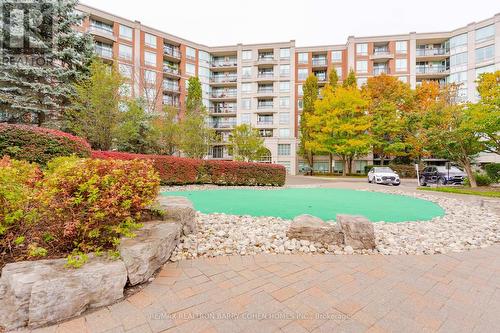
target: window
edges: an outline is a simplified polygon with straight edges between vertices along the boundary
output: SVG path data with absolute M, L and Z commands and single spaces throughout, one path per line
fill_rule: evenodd
M 366 84 L 367 82 L 367 78 L 357 78 L 357 86 L 360 87 Z
M 200 63 L 208 66 L 210 63 L 210 54 L 207 52 L 200 50 L 198 52 L 198 58 Z
M 131 79 L 132 77 L 132 66 L 120 63 L 118 69 L 119 67 L 119 72 L 124 78 L 128 78 Z
M 338 62 L 342 61 L 342 51 L 332 51 L 331 54 L 331 61 L 334 62 Z
M 279 131 L 279 137 L 282 138 L 289 138 L 290 136 L 290 129 L 288 128 L 280 128 Z
M 397 78 L 399 79 L 398 80 L 404 83 L 407 83 L 408 79 L 406 76 L 401 76 Z
M 309 60 L 308 59 L 309 57 L 308 53 L 299 53 L 298 56 L 298 63 L 301 64 L 307 64 Z
M 157 57 L 155 53 L 149 52 L 146 51 L 144 55 L 145 57 L 145 64 L 151 66 L 156 66 L 156 61 Z
M 303 96 L 303 86 L 304 85 L 300 84 L 297 86 L 298 96 Z
M 468 60 L 468 56 L 467 52 L 463 52 L 461 53 L 455 54 L 450 57 L 450 66 L 458 66 L 460 65 L 467 64 Z
M 132 89 L 130 84 L 129 83 L 125 83 L 121 85 L 119 89 L 119 95 L 123 97 L 130 97 L 132 92 Z
M 283 81 L 279 83 L 279 91 L 282 92 L 289 92 L 290 90 L 290 82 L 288 81 Z
M 479 67 L 481 68 L 476 68 L 476 78 L 479 78 L 480 75 L 484 73 L 495 72 L 495 65 L 488 65 L 490 66 Z
M 247 110 L 251 109 L 251 99 L 249 98 L 245 98 L 241 99 L 241 107 L 243 110 Z
M 124 25 L 120 25 L 119 30 L 119 32 L 120 38 L 130 40 L 132 40 L 133 29 L 129 27 Z
M 209 68 L 199 66 L 198 69 L 198 73 L 199 77 L 209 78 L 208 77 L 210 76 L 210 72 Z
M 186 58 L 193 60 L 196 59 L 196 51 L 195 49 L 190 47 L 186 47 Z
M 407 59 L 396 59 L 396 71 L 399 72 L 406 72 L 407 70 Z
M 251 114 L 249 113 L 245 113 L 241 114 L 241 123 L 244 124 L 250 124 L 251 122 Z
M 356 44 L 356 54 L 359 55 L 368 55 L 368 44 L 366 43 L 362 43 L 360 44 Z
M 466 45 L 467 43 L 467 33 L 465 33 L 460 35 L 452 37 L 450 40 L 450 48 L 454 48 L 459 46 Z
M 301 80 L 306 80 L 308 75 L 308 69 L 306 68 L 299 68 L 298 71 L 298 79 Z
M 495 33 L 495 27 L 493 24 L 488 26 L 475 30 L 475 41 L 478 42 L 486 40 L 490 38 L 494 37 Z
M 300 98 L 297 102 L 298 109 L 301 110 L 303 109 L 303 100 L 301 99 Z
M 144 78 L 145 82 L 151 84 L 155 84 L 156 82 L 156 72 L 154 71 L 149 70 L 145 70 L 144 73 Z
M 289 108 L 290 106 L 290 98 L 288 97 L 280 97 L 279 106 L 281 108 Z
M 186 63 L 185 68 L 186 74 L 191 75 L 189 76 L 194 76 L 196 74 L 195 71 L 195 66 L 194 64 Z M 187 83 L 187 80 L 186 81 Z
M 243 93 L 251 93 L 252 88 L 252 84 L 250 83 L 242 83 L 241 85 L 241 89 Z
M 119 44 L 119 58 L 127 60 L 131 60 L 132 58 L 132 47 L 127 45 L 121 44 Z
M 290 65 L 280 65 L 279 68 L 280 72 L 280 76 L 289 76 L 290 74 Z
M 335 69 L 337 73 L 337 75 L 339 78 L 341 80 L 343 72 L 342 71 L 342 67 L 338 66 L 340 67 L 335 67 Z
M 155 48 L 156 48 L 157 44 L 157 37 L 148 33 L 145 33 L 145 44 L 150 47 Z
M 252 58 L 252 51 L 250 50 L 243 50 L 242 53 L 242 60 L 251 60 Z
M 290 113 L 288 112 L 283 112 L 279 114 L 279 123 L 282 125 L 289 125 L 290 121 Z
M 250 66 L 244 66 L 246 67 L 242 67 L 242 77 L 245 78 L 249 78 L 251 77 L 252 69 Z
M 290 49 L 288 48 L 281 48 L 280 51 L 280 59 L 290 59 Z
M 356 72 L 359 73 L 367 73 L 368 71 L 368 62 L 365 60 L 359 60 L 361 61 L 356 61 Z
M 289 144 L 278 144 L 278 156 L 290 156 L 291 152 L 291 145 Z
M 479 48 L 475 50 L 476 63 L 478 63 L 489 60 L 494 58 L 494 49 L 495 45 L 491 45 L 485 47 Z
M 401 54 L 406 54 L 407 52 L 407 41 L 396 41 L 396 53 Z

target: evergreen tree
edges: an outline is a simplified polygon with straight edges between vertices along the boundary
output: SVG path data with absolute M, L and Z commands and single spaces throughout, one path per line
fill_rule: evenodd
M 317 100 L 319 91 L 318 84 L 318 80 L 315 75 L 311 74 L 306 80 L 303 85 L 303 108 L 300 120 L 300 136 L 299 151 L 310 167 L 313 168 L 313 158 L 314 150 L 311 144 L 311 128 L 309 123 L 309 119 L 314 112 L 315 102 Z
M 230 141 L 231 145 L 230 147 L 230 151 L 233 156 L 235 160 L 246 161 L 258 161 L 264 154 L 266 150 L 264 144 L 264 140 L 259 134 L 258 130 L 253 128 L 246 124 L 242 124 L 235 127 L 231 134 Z
M 82 16 L 75 13 L 76 0 L 60 0 L 56 1 L 34 0 L 24 4 L 28 10 L 30 21 L 41 22 L 36 31 L 25 31 L 37 46 L 46 46 L 38 49 L 32 50 L 31 54 L 16 55 L 16 51 L 5 46 L 1 48 L 3 60 L 0 65 L 0 120 L 15 123 L 26 122 L 41 125 L 45 122 L 51 120 L 56 121 L 67 106 L 75 92 L 73 84 L 87 74 L 87 69 L 93 53 L 93 44 L 91 35 L 78 33 L 74 28 L 81 21 Z M 5 19 L 14 7 L 18 8 L 19 4 L 8 3 L 4 4 L 4 14 L 1 19 L 3 41 L 10 40 L 11 32 L 16 30 L 16 20 Z M 45 18 L 52 17 L 52 21 Z M 38 8 L 38 12 L 33 9 Z
M 337 72 L 335 68 L 332 68 L 332 69 L 329 74 L 329 85 L 333 88 L 337 87 L 339 79 Z
M 351 68 L 348 75 L 346 79 L 343 83 L 343 86 L 344 88 L 349 87 L 357 87 L 357 85 L 355 73 L 353 69 Z
M 72 106 L 64 113 L 64 126 L 71 132 L 86 139 L 91 145 L 93 149 L 100 150 L 109 150 L 112 145 L 114 133 L 119 121 L 120 112 L 119 110 L 120 96 L 119 92 L 123 79 L 116 68 L 116 66 L 110 67 L 97 58 L 90 64 L 90 76 L 73 85 L 77 95 L 72 98 Z

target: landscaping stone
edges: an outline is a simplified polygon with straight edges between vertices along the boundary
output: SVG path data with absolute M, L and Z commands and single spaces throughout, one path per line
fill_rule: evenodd
M 289 229 L 287 232 L 287 236 L 290 240 L 294 238 L 300 240 L 301 246 L 309 246 L 309 241 L 327 244 L 343 244 L 343 236 L 340 230 L 337 223 L 327 223 L 317 217 L 305 214 L 296 217 L 290 225 Z
M 176 223 L 167 223 L 164 221 L 153 221 L 145 223 L 143 228 L 136 232 L 136 237 L 122 239 L 118 249 L 127 269 L 128 279 L 131 285 L 134 285 L 148 281 L 155 271 L 159 269 L 170 257 L 172 252 L 179 242 L 181 231 L 181 225 Z
M 183 235 L 188 235 L 196 232 L 196 212 L 191 201 L 185 197 L 179 196 L 160 196 L 159 201 L 160 207 L 163 211 L 163 219 L 170 220 L 174 220 L 178 223 L 181 224 L 182 230 L 181 229 Z
M 339 225 L 342 232 L 344 238 L 343 242 L 346 246 L 350 246 L 353 249 L 374 249 L 376 245 L 375 238 L 374 228 L 373 223 L 366 218 L 362 216 L 345 215 L 339 214 L 337 217 L 337 221 Z
M 112 261 L 102 257 L 90 256 L 88 262 L 79 269 L 65 268 L 66 259 L 58 259 L 20 262 L 8 264 L 3 268 L 0 280 L 0 325 L 9 330 L 26 326 L 36 327 L 64 320 L 78 315 L 88 309 L 112 304 L 123 297 L 123 289 L 127 280 L 127 271 L 124 263 L 119 260 Z

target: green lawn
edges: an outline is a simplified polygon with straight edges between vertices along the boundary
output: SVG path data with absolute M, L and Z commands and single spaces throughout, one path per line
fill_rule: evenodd
M 432 188 L 430 187 L 419 187 L 418 190 L 429 191 L 440 192 L 451 193 L 462 194 L 482 196 L 487 197 L 491 197 L 500 198 L 500 189 L 495 190 L 490 188 L 486 189 L 480 189 L 482 188 L 474 189 L 468 188 L 440 187 Z
M 268 216 L 280 217 L 290 219 L 302 214 L 310 214 L 326 220 L 335 220 L 337 214 L 363 215 L 373 222 L 384 221 L 388 222 L 419 221 L 429 220 L 435 217 L 444 215 L 444 210 L 438 205 L 432 202 L 407 196 L 343 189 L 321 188 L 295 188 L 293 189 L 259 190 L 247 189 L 229 189 L 194 191 L 162 192 L 163 195 L 185 196 L 193 202 L 195 209 L 203 213 L 223 213 L 235 215 Z

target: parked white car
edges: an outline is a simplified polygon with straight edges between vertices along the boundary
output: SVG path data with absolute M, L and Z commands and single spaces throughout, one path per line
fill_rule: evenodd
M 373 167 L 368 174 L 368 182 L 371 183 L 391 185 L 398 186 L 400 185 L 400 178 L 398 174 L 388 167 Z

